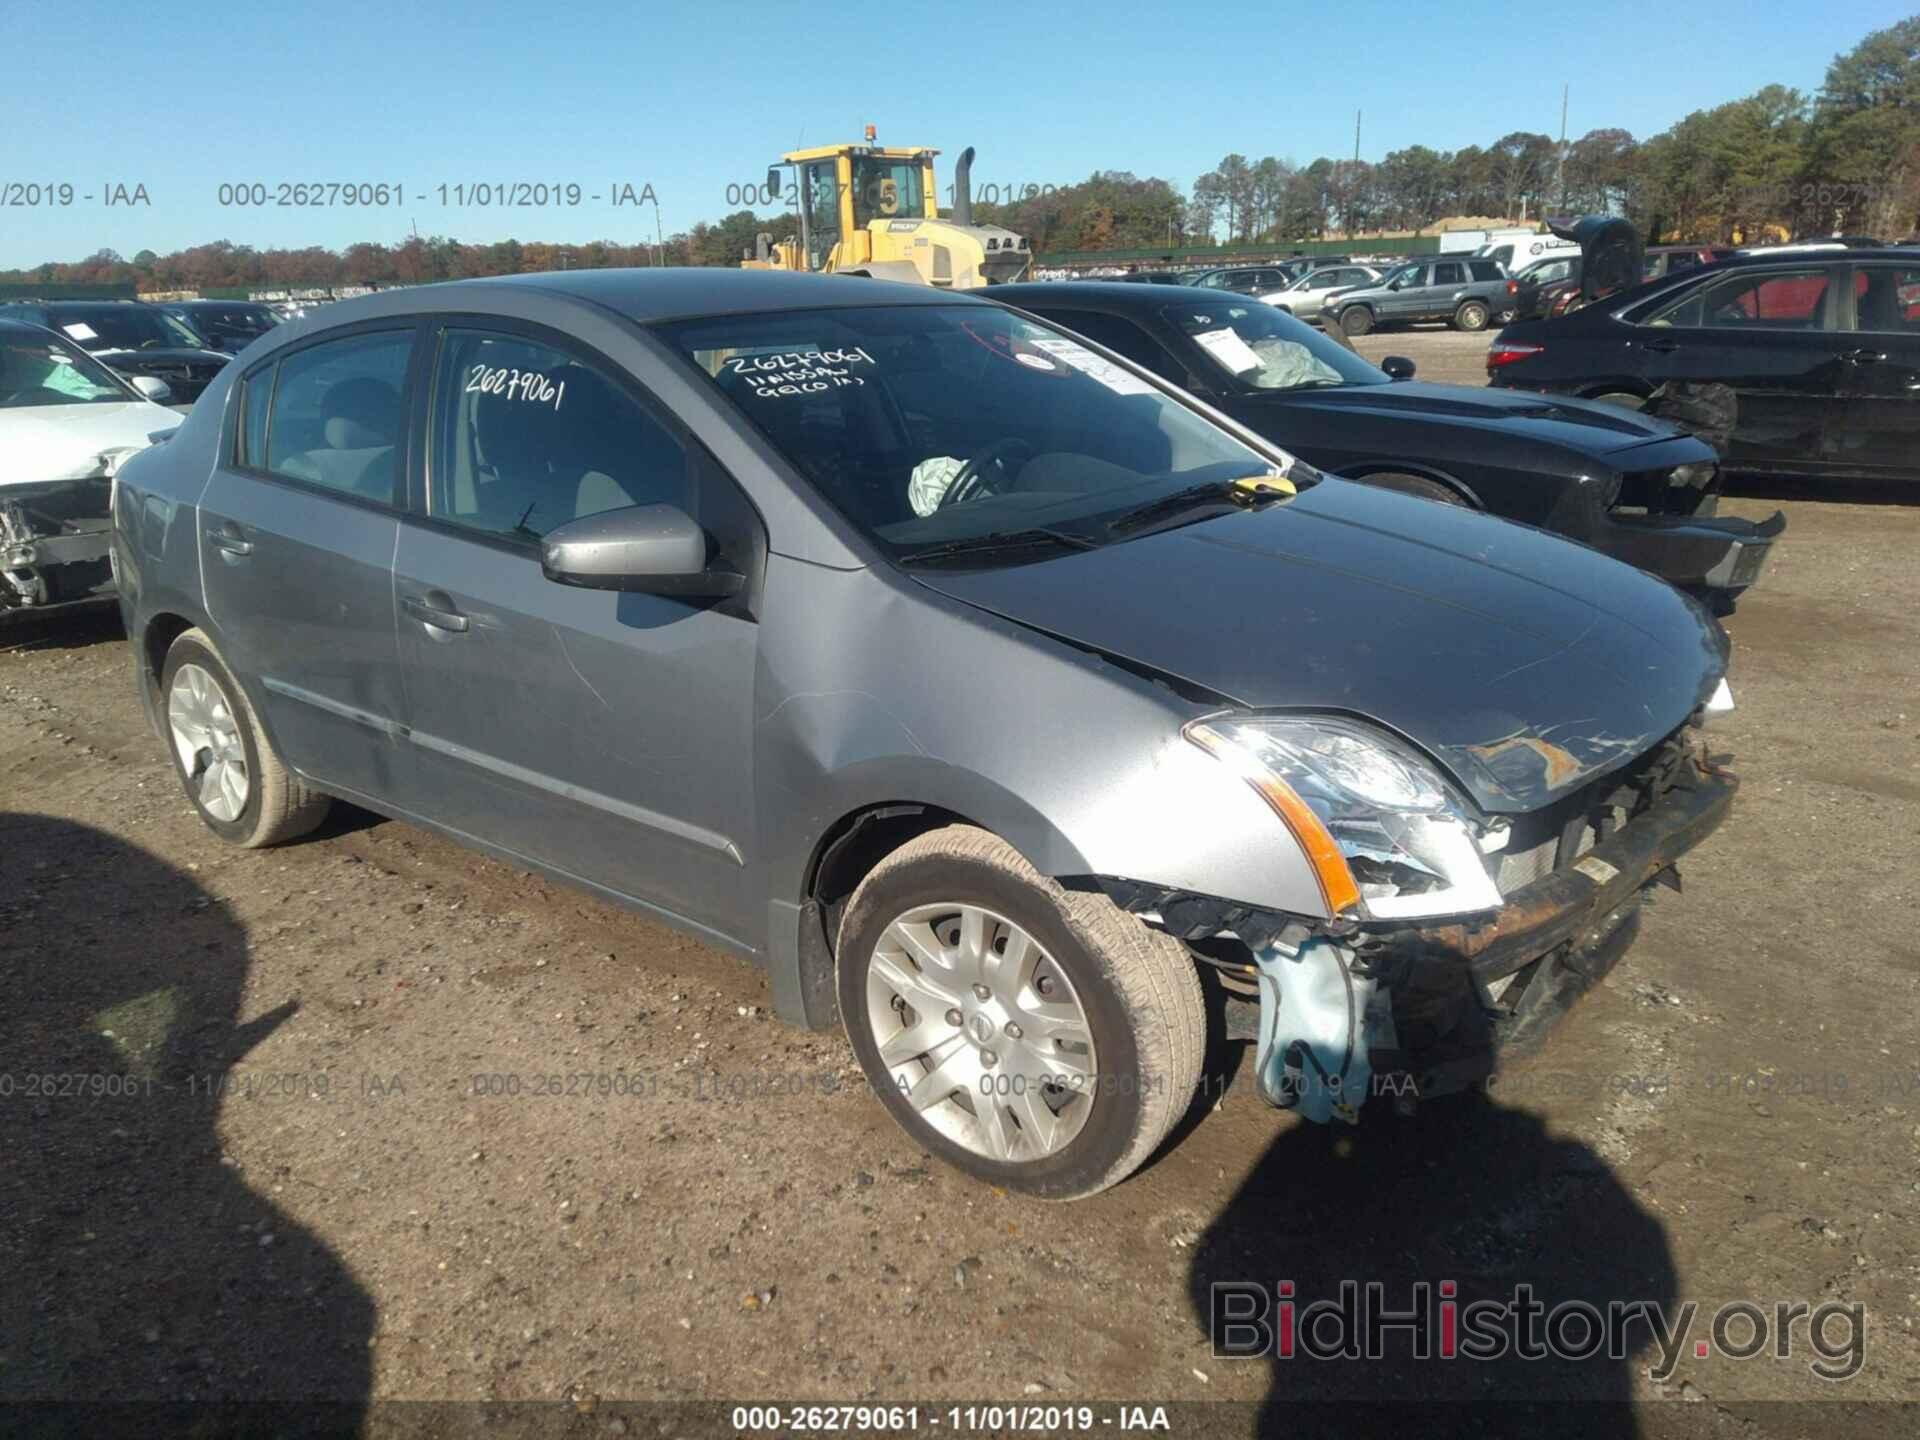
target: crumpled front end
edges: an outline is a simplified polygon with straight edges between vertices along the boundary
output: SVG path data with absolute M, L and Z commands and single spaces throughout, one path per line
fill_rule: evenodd
M 98 602 L 113 597 L 114 583 L 110 562 L 112 470 L 117 466 L 117 456 L 103 456 L 97 473 L 77 478 L 0 487 L 0 613 Z
M 1617 963 L 1637 931 L 1641 907 L 1655 886 L 1680 887 L 1676 862 L 1714 831 L 1729 813 L 1738 781 L 1706 754 L 1699 732 L 1689 725 L 1636 761 L 1541 810 L 1513 818 L 1483 858 L 1504 903 L 1494 910 L 1448 921 L 1309 920 L 1125 881 L 1102 882 L 1115 901 L 1178 937 L 1216 974 L 1228 996 L 1229 1035 L 1255 1040 L 1254 1079 L 1262 1098 L 1314 1120 L 1355 1122 L 1367 1098 L 1385 1095 L 1401 1105 L 1487 1083 L 1503 1055 L 1533 1052 L 1579 999 Z

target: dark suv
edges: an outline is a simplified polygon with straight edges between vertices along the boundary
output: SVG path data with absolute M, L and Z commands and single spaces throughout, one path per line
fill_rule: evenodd
M 1804 251 L 1730 258 L 1626 289 L 1560 318 L 1511 325 L 1494 340 L 1486 360 L 1491 384 L 1613 401 L 1636 408 L 1668 381 L 1720 382 L 1734 389 L 1739 409 L 1724 464 L 1730 470 L 1802 477 L 1844 475 L 1920 479 L 1920 258 L 1910 249 Z
M 1422 259 L 1396 267 L 1375 284 L 1341 292 L 1326 301 L 1321 312 L 1323 325 L 1361 336 L 1381 325 L 1443 320 L 1464 331 L 1482 330 L 1493 320 L 1506 321 L 1515 313 L 1518 288 L 1496 260 L 1468 257 Z

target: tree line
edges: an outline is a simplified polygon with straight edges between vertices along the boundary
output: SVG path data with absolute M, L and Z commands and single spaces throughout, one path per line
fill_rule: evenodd
M 1776 85 L 1687 117 L 1644 141 L 1618 128 L 1595 129 L 1565 143 L 1525 130 L 1452 152 L 1411 145 L 1374 162 L 1320 157 L 1308 163 L 1230 153 L 1184 192 L 1170 181 L 1115 169 L 999 204 L 975 204 L 977 221 L 1005 225 L 1028 239 L 1033 250 L 1173 249 L 1221 243 L 1271 243 L 1423 231 L 1447 216 L 1523 221 L 1554 213 L 1617 213 L 1632 219 L 1650 242 L 1743 241 L 1849 232 L 1900 240 L 1920 229 L 1920 15 L 1871 34 L 1832 62 L 1816 95 Z M 0 283 L 131 283 L 143 292 L 241 287 L 411 283 L 565 268 L 736 264 L 761 232 L 783 240 L 797 231 L 795 216 L 764 217 L 744 209 L 651 244 L 603 240 L 574 245 L 512 240 L 477 246 L 440 236 L 345 248 L 262 249 L 220 241 L 162 255 L 144 249 L 129 260 L 112 251 L 0 274 Z

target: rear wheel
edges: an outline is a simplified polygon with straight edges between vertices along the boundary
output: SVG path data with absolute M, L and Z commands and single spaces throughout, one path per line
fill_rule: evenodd
M 1349 336 L 1360 336 L 1368 334 L 1374 327 L 1375 319 L 1372 311 L 1365 306 L 1354 306 L 1341 312 L 1339 316 L 1339 325 L 1343 332 Z
M 1446 504 L 1465 507 L 1468 503 L 1459 493 L 1442 483 L 1423 476 L 1398 472 L 1383 472 L 1354 478 L 1359 482 Z
M 1460 304 L 1453 317 L 1453 325 L 1458 331 L 1476 332 L 1485 329 L 1490 317 L 1488 308 L 1483 302 L 1470 300 Z
M 313 829 L 326 815 L 331 799 L 307 787 L 284 765 L 259 727 L 249 702 L 205 633 L 195 628 L 180 635 L 168 650 L 160 681 L 168 748 L 185 792 L 206 825 L 225 841 L 248 849 L 289 841 Z
M 1095 893 L 1066 890 L 1037 872 L 1006 842 L 972 826 L 952 826 L 917 837 L 881 861 L 856 890 L 841 924 L 837 957 L 838 996 L 849 1039 L 881 1101 L 914 1141 L 974 1177 L 1044 1198 L 1077 1199 L 1115 1184 L 1143 1164 L 1188 1107 L 1198 1081 L 1206 1030 L 1199 979 L 1185 948 Z

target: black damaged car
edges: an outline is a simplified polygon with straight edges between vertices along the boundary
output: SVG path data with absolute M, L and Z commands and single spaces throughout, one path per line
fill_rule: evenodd
M 1203 292 L 1173 295 L 1148 287 L 1080 282 L 1032 282 L 994 287 L 990 297 L 1065 326 L 1195 395 L 1324 471 L 1445 503 L 1481 509 L 1573 538 L 1660 576 L 1722 610 L 1757 579 L 1784 518 L 1759 523 L 1715 515 L 1720 478 L 1714 449 L 1667 420 L 1588 402 L 1413 380 L 1413 361 L 1391 356 L 1378 368 L 1305 324 L 1260 301 Z

